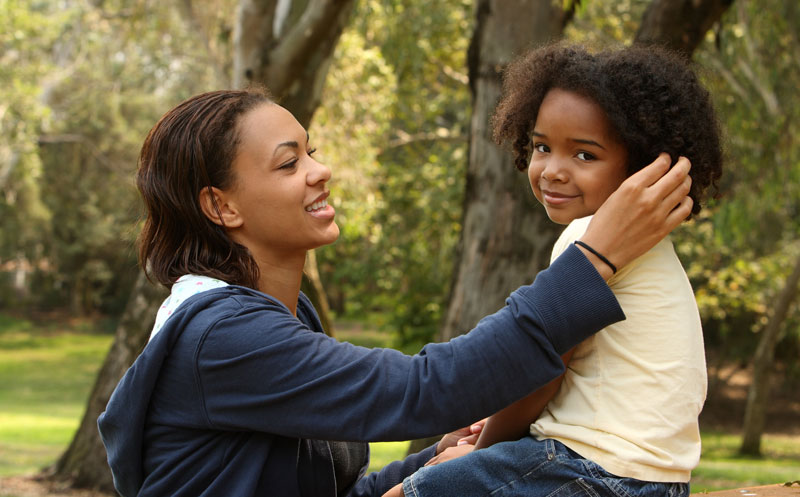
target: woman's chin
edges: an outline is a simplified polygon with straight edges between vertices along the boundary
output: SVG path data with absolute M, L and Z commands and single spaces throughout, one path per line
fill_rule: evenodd
M 333 221 L 326 231 L 322 239 L 319 244 L 316 248 L 332 244 L 338 240 L 340 233 L 338 225 Z

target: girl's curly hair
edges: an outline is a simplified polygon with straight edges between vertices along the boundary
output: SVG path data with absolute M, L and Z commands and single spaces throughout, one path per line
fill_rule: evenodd
M 595 101 L 605 112 L 618 138 L 628 151 L 627 170 L 629 176 L 651 162 L 662 152 L 667 152 L 675 163 L 680 155 L 691 160 L 692 187 L 689 195 L 694 202 L 692 214 L 697 214 L 710 186 L 716 192 L 723 160 L 719 125 L 708 91 L 701 85 L 685 57 L 659 47 L 630 47 L 591 53 L 581 46 L 555 43 L 534 50 L 514 61 L 504 74 L 503 95 L 493 118 L 494 136 L 498 143 L 510 142 L 514 151 L 516 168 L 526 170 L 531 152 L 531 136 L 542 100 L 550 89 L 557 88 L 579 94 Z

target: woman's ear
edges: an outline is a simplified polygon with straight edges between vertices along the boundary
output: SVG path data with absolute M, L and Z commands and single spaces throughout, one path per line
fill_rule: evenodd
M 198 202 L 203 212 L 209 220 L 218 225 L 228 228 L 236 228 L 242 225 L 242 219 L 233 203 L 229 201 L 228 197 L 224 191 L 214 187 L 207 187 L 202 189 L 198 195 Z

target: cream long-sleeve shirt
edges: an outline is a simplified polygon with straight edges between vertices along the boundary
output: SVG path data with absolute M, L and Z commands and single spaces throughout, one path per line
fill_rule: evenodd
M 701 324 L 692 288 L 668 237 L 647 253 L 621 269 L 608 282 L 628 318 L 604 329 L 578 346 L 569 364 L 560 390 L 541 415 L 531 426 L 531 433 L 538 438 L 554 438 L 615 475 L 657 482 L 687 482 L 700 457 L 700 441 L 698 417 L 706 397 L 707 377 Z M 584 233 L 591 217 L 572 221 L 553 247 L 553 259 Z

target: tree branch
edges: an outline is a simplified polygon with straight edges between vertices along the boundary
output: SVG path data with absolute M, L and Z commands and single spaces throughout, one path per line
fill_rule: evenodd
M 319 50 L 325 40 L 335 39 L 343 27 L 336 19 L 351 4 L 353 0 L 310 0 L 297 23 L 283 36 L 280 45 L 274 50 L 269 69 L 274 92 L 281 95 L 290 85 L 290 81 L 301 72 L 301 68 L 314 53 Z
M 273 38 L 273 26 L 274 14 L 277 0 L 240 0 L 236 13 L 237 19 L 234 30 L 233 86 L 239 88 L 244 86 L 251 80 L 263 80 L 260 74 L 255 74 L 263 66 L 262 57 L 267 51 L 264 47 L 271 43 Z

